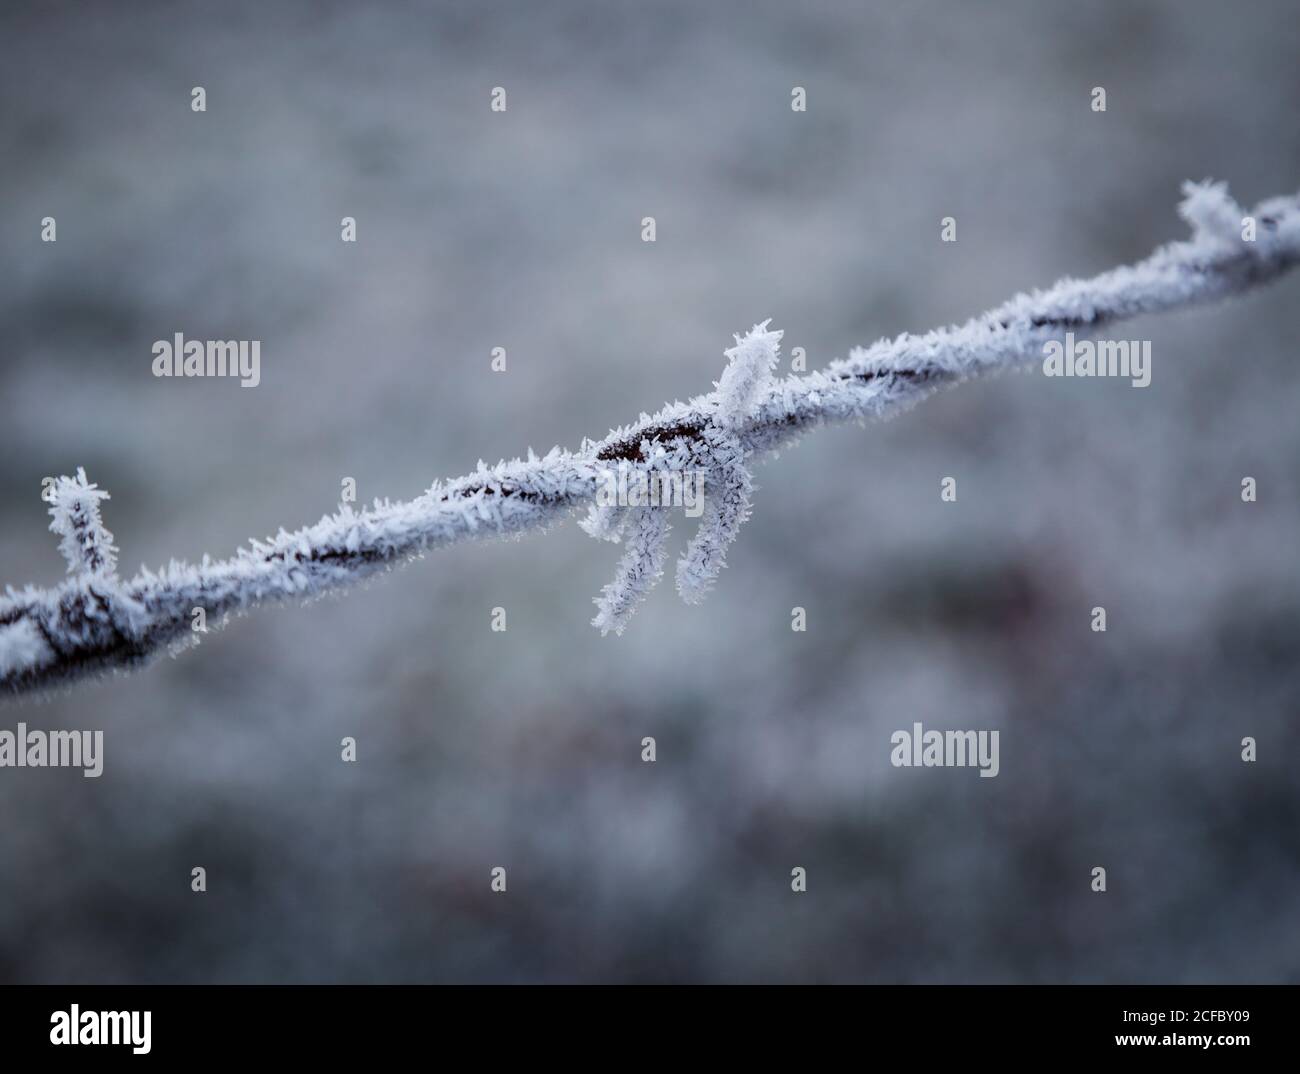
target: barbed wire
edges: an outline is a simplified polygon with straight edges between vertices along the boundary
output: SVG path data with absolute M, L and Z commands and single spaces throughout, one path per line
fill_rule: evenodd
M 626 549 L 613 582 L 597 598 L 596 626 L 621 633 L 637 603 L 662 573 L 667 522 L 665 507 L 597 502 L 616 470 L 703 474 L 706 501 L 699 531 L 678 565 L 678 590 L 689 603 L 701 599 L 722 566 L 726 550 L 749 512 L 749 461 L 825 423 L 878 417 L 914 404 L 946 384 L 1042 358 L 1045 345 L 1071 334 L 1089 338 L 1123 318 L 1215 300 L 1268 283 L 1300 263 L 1300 196 L 1273 197 L 1245 213 L 1220 183 L 1186 183 L 1179 212 L 1192 227 L 1192 238 L 1162 247 L 1142 262 L 1021 295 L 959 326 L 882 340 L 810 374 L 773 378 L 781 334 L 759 324 L 726 353 L 730 360 L 714 392 L 672 404 L 573 452 L 560 449 L 479 468 L 473 474 L 436 484 L 411 502 L 378 501 L 362 511 L 345 504 L 313 525 L 251 543 L 229 559 L 179 563 L 120 579 L 111 536 L 101 520 L 100 502 L 110 498 L 83 473 L 54 480 L 45 493 L 70 577 L 54 588 L 9 589 L 0 602 L 0 686 L 13 695 L 48 688 L 101 672 L 134 668 L 160 652 L 197 644 L 203 630 L 265 602 L 310 598 L 357 582 L 420 554 L 458 541 L 515 535 L 555 523 L 578 507 L 595 504 L 583 527 L 594 536 L 624 541 Z

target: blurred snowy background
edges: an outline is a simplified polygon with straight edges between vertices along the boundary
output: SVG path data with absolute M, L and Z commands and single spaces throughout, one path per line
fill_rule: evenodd
M 711 600 L 691 610 L 660 585 L 622 638 L 600 638 L 587 622 L 619 553 L 568 524 L 548 536 L 446 550 L 340 600 L 260 612 L 139 674 L 0 709 L 0 723 L 106 730 L 106 773 L 0 770 L 0 979 L 7 981 L 1300 981 L 1300 572 L 1299 278 L 1232 304 L 1130 323 L 1120 336 L 1154 340 L 1153 386 L 1008 375 L 945 392 L 894 423 L 822 431 L 757 471 L 756 509 Z M 733 333 L 770 316 L 815 367 L 877 337 L 966 319 L 1019 290 L 1129 262 L 1186 233 L 1174 210 L 1183 178 L 1224 177 L 1244 204 L 1300 187 L 1300 23 L 1293 3 L 1114 3 L 5 4 L 0 20 L 0 583 L 55 583 L 64 571 L 39 494 L 41 478 L 82 466 L 114 496 L 105 509 L 126 569 L 230 552 L 245 539 L 316 520 L 355 476 L 362 497 L 410 498 L 439 476 L 590 435 L 711 385 Z M 1001 730 L 1001 776 L 889 767 L 889 734 L 913 723 Z M 262 386 L 152 378 L 150 345 L 174 334 L 262 340 Z M 488 892 L 493 865 L 509 868 L 508 895 Z M 958 504 L 939 503 L 942 476 L 959 478 Z M 342 736 L 357 736 L 360 763 L 339 762 Z M 44 215 L 58 218 L 58 244 L 38 242 Z M 209 893 L 190 893 L 192 866 L 208 868 Z M 492 347 L 508 348 L 509 373 L 489 372 Z M 1109 869 L 1107 894 L 1089 891 L 1092 866 Z M 1088 630 L 1093 605 L 1108 608 L 1107 634 Z M 1240 502 L 1242 476 L 1259 480 L 1259 503 Z M 1240 762 L 1242 736 L 1258 738 L 1259 762 Z M 792 867 L 808 869 L 808 894 L 790 893 Z M 938 241 L 945 215 L 958 218 L 958 243 Z M 339 219 L 351 215 L 361 241 L 340 243 Z M 508 89 L 508 112 L 488 111 L 494 85 Z M 640 763 L 644 735 L 657 737 L 658 763 Z M 190 112 L 193 85 L 207 88 L 207 114 Z M 808 88 L 808 113 L 790 111 L 794 85 Z M 495 605 L 508 608 L 508 632 L 488 630 Z M 658 243 L 639 241 L 645 215 L 657 217 Z M 807 633 L 789 630 L 792 606 L 807 608 Z M 1107 113 L 1089 110 L 1094 85 L 1108 89 Z

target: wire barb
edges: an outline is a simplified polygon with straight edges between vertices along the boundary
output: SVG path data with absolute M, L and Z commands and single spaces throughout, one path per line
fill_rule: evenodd
M 60 476 L 48 487 L 49 512 L 52 519 L 49 529 L 61 537 L 59 548 L 67 563 L 67 573 L 75 575 L 94 574 L 112 578 L 115 574 L 117 548 L 112 544 L 113 536 L 103 525 L 99 506 L 100 501 L 110 499 L 109 494 L 88 481 L 84 468 L 79 468 L 75 477 Z

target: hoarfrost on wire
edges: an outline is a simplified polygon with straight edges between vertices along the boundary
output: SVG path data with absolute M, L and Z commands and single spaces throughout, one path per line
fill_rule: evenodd
M 170 564 L 123 580 L 116 573 L 116 551 L 99 509 L 108 495 L 87 480 L 84 470 L 50 483 L 45 494 L 69 577 L 55 588 L 8 588 L 0 603 L 0 686 L 13 693 L 47 688 L 98 672 L 134 668 L 160 651 L 194 644 L 190 615 L 199 608 L 215 623 L 267 601 L 308 598 L 352 584 L 423 552 L 462 540 L 515 535 L 549 525 L 595 500 L 603 476 L 613 467 L 704 474 L 704 510 L 697 530 L 677 565 L 676 588 L 686 603 L 698 603 L 716 581 L 728 548 L 750 512 L 750 461 L 825 423 L 878 417 L 911 406 L 947 383 L 1036 360 L 1049 340 L 1096 334 L 1118 319 L 1227 297 L 1275 279 L 1300 263 L 1300 196 L 1273 197 L 1246 213 L 1229 195 L 1225 183 L 1185 183 L 1179 212 L 1192 229 L 1191 239 L 1161 247 L 1145 260 L 1086 280 L 1064 279 L 1050 288 L 1022 294 L 963 325 L 884 339 L 810 374 L 775 379 L 781 333 L 761 323 L 724 352 L 728 361 L 712 393 L 666 407 L 573 452 L 560 449 L 490 466 L 480 462 L 474 474 L 436 484 L 409 503 L 378 500 L 362 511 L 347 505 L 302 529 L 251 542 L 229 559 Z M 596 627 L 621 634 L 634 608 L 663 573 L 669 512 L 662 507 L 598 506 L 581 525 L 589 534 L 625 545 L 613 580 L 597 599 Z

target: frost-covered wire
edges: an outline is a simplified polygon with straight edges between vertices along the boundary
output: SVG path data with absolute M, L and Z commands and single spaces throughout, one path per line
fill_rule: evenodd
M 749 507 L 748 460 L 827 422 L 872 418 L 915 403 L 947 383 L 1041 358 L 1045 342 L 1094 335 L 1121 318 L 1218 299 L 1273 280 L 1300 262 L 1300 197 L 1271 198 L 1246 214 L 1220 184 L 1186 184 L 1180 212 L 1192 227 L 1191 239 L 1162 247 L 1146 260 L 1084 280 L 1064 279 L 1048 289 L 1024 294 L 962 325 L 878 342 L 809 375 L 770 379 L 779 335 L 762 325 L 733 348 L 716 391 L 667 408 L 578 448 L 504 462 L 434 486 L 409 502 L 377 501 L 365 511 L 345 506 L 311 526 L 253 542 L 228 559 L 178 563 L 121 580 L 114 571 L 113 541 L 99 518 L 101 492 L 79 475 L 50 485 L 51 514 L 71 574 L 61 585 L 8 591 L 0 603 L 0 686 L 13 693 L 54 686 L 97 671 L 134 667 L 164 649 L 176 650 L 196 641 L 195 612 L 216 623 L 267 601 L 312 597 L 357 582 L 421 553 L 462 540 L 513 535 L 549 525 L 596 499 L 605 475 L 622 464 L 639 471 L 705 473 L 705 509 L 700 528 L 678 567 L 678 588 L 688 601 L 703 596 Z M 667 512 L 663 507 L 613 508 L 587 520 L 590 532 L 631 542 L 614 580 L 599 599 L 598 627 L 620 630 L 636 602 L 662 571 Z M 1254 239 L 1243 237 L 1248 214 L 1255 223 Z

